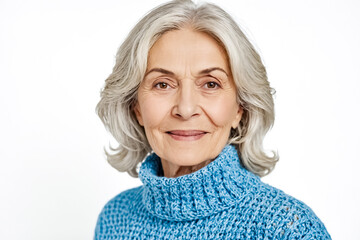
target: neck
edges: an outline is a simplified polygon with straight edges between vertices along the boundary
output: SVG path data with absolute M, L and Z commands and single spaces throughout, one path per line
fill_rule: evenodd
M 139 176 L 144 185 L 142 196 L 142 201 L 147 211 L 153 215 L 162 219 L 181 221 L 193 219 L 198 219 L 212 215 L 237 204 L 243 206 L 242 201 L 248 201 L 249 197 L 259 191 L 259 178 L 242 167 L 236 148 L 228 144 L 214 160 L 207 164 L 203 162 L 204 167 L 196 171 L 189 174 L 174 178 L 164 177 L 164 172 L 160 158 L 154 153 L 148 156 L 142 164 L 140 168 Z M 191 167 L 186 168 L 191 172 Z
M 183 166 L 175 164 L 163 159 L 161 159 L 162 169 L 163 169 L 164 177 L 171 178 L 173 178 L 189 174 L 195 172 L 200 169 L 204 167 L 209 164 L 212 160 L 207 160 L 196 165 L 190 166 Z

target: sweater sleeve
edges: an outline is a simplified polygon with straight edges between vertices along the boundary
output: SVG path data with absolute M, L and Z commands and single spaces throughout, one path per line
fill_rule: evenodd
M 313 211 L 312 209 L 303 202 L 292 197 L 288 195 L 283 194 L 279 199 L 280 204 L 274 216 L 271 218 L 274 222 L 277 228 L 274 232 L 274 239 L 289 240 L 309 240 L 307 239 L 326 240 L 331 239 L 331 238 L 325 227 L 323 223 Z
M 313 215 L 302 221 L 297 222 L 297 224 L 294 224 L 293 227 L 289 227 L 284 235 L 285 239 L 294 240 L 292 239 L 307 240 L 331 240 L 331 238 L 324 225 L 321 221 L 317 216 Z
M 106 226 L 105 219 L 106 221 L 105 211 L 105 207 L 104 207 L 98 217 L 95 229 L 94 240 L 96 240 L 100 239 L 100 234 L 105 231 L 104 230 L 103 228 Z
M 304 240 L 331 240 L 331 238 L 329 234 L 326 230 L 325 228 L 319 229 L 314 229 L 316 228 L 312 229 L 311 229 L 307 234 L 300 239 Z
M 134 210 L 141 200 L 140 196 L 141 196 L 142 187 L 138 187 L 136 188 L 130 189 L 119 194 L 106 203 L 98 217 L 95 229 L 94 240 L 107 239 L 124 239 L 118 234 L 121 234 L 123 230 L 127 228 L 126 220 L 131 214 L 130 212 Z

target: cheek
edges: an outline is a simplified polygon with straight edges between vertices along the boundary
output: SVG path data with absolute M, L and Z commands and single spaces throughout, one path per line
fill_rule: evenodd
M 169 107 L 167 101 L 163 101 L 163 100 L 152 97 L 143 97 L 143 98 L 139 100 L 140 113 L 142 117 L 144 127 L 146 128 L 150 128 L 159 126 L 164 118 L 167 114 L 169 110 Z
M 214 101 L 208 101 L 204 107 L 205 110 L 207 114 L 210 118 L 213 123 L 218 127 L 226 127 L 231 126 L 232 123 L 236 116 L 239 109 L 238 105 L 234 99 L 232 98 L 227 97 L 223 97 L 219 99 L 217 99 Z

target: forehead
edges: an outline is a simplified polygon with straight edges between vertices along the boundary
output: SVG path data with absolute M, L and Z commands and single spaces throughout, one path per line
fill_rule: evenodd
M 220 67 L 229 71 L 228 60 L 226 53 L 222 46 L 212 37 L 208 34 L 187 28 L 170 31 L 162 35 L 155 43 L 149 51 L 148 60 L 148 69 L 155 67 L 171 68 L 173 70 L 180 68 L 185 66 L 194 70 L 199 70 L 211 67 Z

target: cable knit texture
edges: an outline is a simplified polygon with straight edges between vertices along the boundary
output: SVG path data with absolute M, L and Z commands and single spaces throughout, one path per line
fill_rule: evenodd
M 99 216 L 95 232 L 95 239 L 293 239 L 331 239 L 323 224 L 310 208 L 300 201 L 271 186 L 261 182 L 260 178 L 242 167 L 236 150 L 233 146 L 227 145 L 215 160 L 203 168 L 193 173 L 175 178 L 167 178 L 162 176 L 162 169 L 159 157 L 154 154 L 150 155 L 141 166 L 139 176 L 144 185 L 125 191 L 108 202 Z

